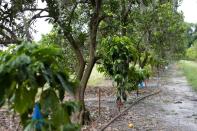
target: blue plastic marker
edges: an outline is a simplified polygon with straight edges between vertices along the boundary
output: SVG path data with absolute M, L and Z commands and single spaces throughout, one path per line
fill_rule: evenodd
M 143 88 L 145 87 L 145 83 L 143 81 L 139 83 L 138 86 L 138 87 Z
M 43 117 L 40 111 L 39 105 L 37 102 L 34 107 L 34 110 L 32 116 L 32 120 L 36 120 L 41 121 L 43 120 Z M 43 122 L 38 122 L 36 125 L 36 129 L 41 129 L 41 127 L 43 124 Z

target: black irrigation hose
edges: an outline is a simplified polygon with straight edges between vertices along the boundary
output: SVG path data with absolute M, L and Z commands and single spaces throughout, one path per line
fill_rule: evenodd
M 138 104 L 138 103 L 146 98 L 157 94 L 160 93 L 161 90 L 159 88 L 158 90 L 153 92 L 153 93 L 146 95 L 137 99 L 133 102 L 132 103 L 132 104 L 120 113 L 116 116 L 111 119 L 107 124 L 102 127 L 100 131 L 103 131 L 112 123 L 124 113 L 134 106 L 134 105 Z

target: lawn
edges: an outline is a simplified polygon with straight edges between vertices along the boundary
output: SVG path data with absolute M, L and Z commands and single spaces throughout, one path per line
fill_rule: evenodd
M 197 91 L 197 62 L 191 61 L 183 61 L 183 60 L 178 63 L 178 64 L 180 68 L 181 68 L 189 83 L 190 85 L 191 83 L 191 85 L 194 89 L 195 90 Z

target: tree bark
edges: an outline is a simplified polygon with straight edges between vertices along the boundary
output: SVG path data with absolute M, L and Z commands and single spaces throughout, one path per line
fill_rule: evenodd
M 65 31 L 64 34 L 67 39 L 71 45 L 76 55 L 78 62 L 77 80 L 79 80 L 79 82 L 82 78 L 85 67 L 85 61 L 82 53 L 79 46 L 79 42 L 78 44 L 71 34 L 67 31 Z
M 121 11 L 121 21 L 122 25 L 121 32 L 122 36 L 126 36 L 127 35 L 127 31 L 128 19 L 129 14 L 131 10 L 132 2 L 129 2 L 127 6 L 127 2 L 126 4 L 125 0 L 122 0 L 121 3 L 122 10 Z
M 81 110 L 78 115 L 78 119 L 80 124 L 87 124 L 89 120 L 89 113 L 85 107 L 84 96 L 88 81 L 93 68 L 95 64 L 97 59 L 96 58 L 96 54 L 97 38 L 97 33 L 100 20 L 101 20 L 100 13 L 101 8 L 102 0 L 95 0 L 92 4 L 94 11 L 90 19 L 89 30 L 90 34 L 89 41 L 89 60 L 87 64 L 86 68 L 83 68 L 83 72 L 81 77 L 79 87 L 76 92 L 75 97 L 75 99 L 79 101 L 81 104 Z

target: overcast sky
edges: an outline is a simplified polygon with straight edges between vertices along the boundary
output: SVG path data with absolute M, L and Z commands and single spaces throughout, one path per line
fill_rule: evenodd
M 179 6 L 179 10 L 182 10 L 184 14 L 185 20 L 186 22 L 193 23 L 197 23 L 197 0 L 183 0 L 183 1 L 180 7 Z M 38 32 L 33 35 L 36 41 L 40 40 L 41 38 L 41 34 L 45 34 L 49 32 L 50 32 L 50 31 L 52 27 L 52 25 L 49 25 L 45 20 L 41 19 L 39 20 L 37 20 L 36 26 L 35 28 Z M 39 6 L 43 7 L 44 5 L 45 7 L 45 4 L 39 3 Z
M 53 26 L 44 20 L 46 19 L 37 19 L 37 20 L 34 26 L 35 26 L 35 30 L 37 30 L 37 32 L 33 34 L 35 40 L 38 41 L 41 39 L 42 34 L 46 34 L 51 31 L 52 27 Z M 42 3 L 41 0 L 38 0 L 38 4 L 39 8 L 43 8 L 46 7 L 46 3 Z
M 183 11 L 185 19 L 186 22 L 193 23 L 197 23 L 197 0 L 183 0 L 183 1 L 180 7 L 178 8 Z

